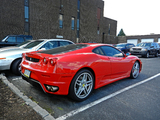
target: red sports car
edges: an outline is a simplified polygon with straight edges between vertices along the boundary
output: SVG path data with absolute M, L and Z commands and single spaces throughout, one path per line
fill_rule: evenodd
M 85 43 L 79 44 L 73 44 L 48 50 L 35 52 L 23 53 L 23 59 L 21 65 L 21 72 L 23 79 L 24 79 L 31 83 L 35 82 L 40 84 L 44 92 L 54 94 L 65 95 L 69 95 L 73 99 L 77 101 L 81 101 L 87 98 L 91 94 L 92 90 L 103 86 L 121 79 L 129 77 L 133 78 L 137 78 L 141 70 L 142 66 L 142 62 L 138 57 L 130 55 L 128 56 L 119 50 L 114 47 L 110 45 L 105 44 Z

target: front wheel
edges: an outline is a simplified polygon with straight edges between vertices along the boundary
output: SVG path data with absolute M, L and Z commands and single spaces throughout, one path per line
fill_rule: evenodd
M 93 89 L 94 85 L 94 77 L 92 73 L 88 70 L 86 69 L 82 69 L 84 70 L 79 71 L 74 77 L 71 83 L 69 90 L 69 94 L 70 98 L 72 98 L 74 100 L 78 101 L 82 101 L 86 99 L 91 93 Z
M 136 79 L 138 77 L 139 73 L 140 66 L 138 61 L 136 61 L 133 66 L 131 72 L 130 77 Z
M 147 58 L 149 58 L 149 52 L 147 52 L 145 56 Z
M 158 57 L 158 50 L 155 55 L 155 57 Z

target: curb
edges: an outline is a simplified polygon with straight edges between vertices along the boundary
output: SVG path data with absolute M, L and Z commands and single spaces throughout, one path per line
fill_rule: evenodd
M 55 118 L 48 113 L 45 109 L 41 108 L 38 104 L 34 102 L 20 91 L 18 88 L 8 81 L 8 79 L 2 74 L 0 74 L 0 78 L 13 92 L 25 101 L 25 105 L 26 104 L 30 106 L 40 115 L 41 115 L 44 120 L 55 120 Z

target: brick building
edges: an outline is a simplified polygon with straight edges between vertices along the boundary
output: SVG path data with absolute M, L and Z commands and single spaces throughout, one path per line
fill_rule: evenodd
M 71 40 L 74 42 L 88 42 L 117 43 L 115 38 L 116 34 L 117 26 L 117 21 L 107 18 L 103 16 L 104 4 L 104 0 L 2 0 L 0 6 L 0 39 L 2 39 L 6 36 L 12 34 L 23 34 L 32 35 L 34 39 L 49 38 L 62 38 Z

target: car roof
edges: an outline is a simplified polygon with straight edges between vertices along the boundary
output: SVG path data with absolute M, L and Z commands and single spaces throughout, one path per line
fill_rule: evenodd
M 33 37 L 30 35 L 6 35 L 9 36 L 18 36 L 21 37 L 19 36 L 25 37 L 23 36 L 28 36 Z
M 100 46 L 102 45 L 113 46 L 109 44 L 97 43 L 76 43 L 79 44 L 86 44 L 90 46 Z
M 38 40 L 49 41 L 68 41 L 73 43 L 75 42 L 69 41 L 71 40 L 61 39 L 37 39 L 38 42 Z

